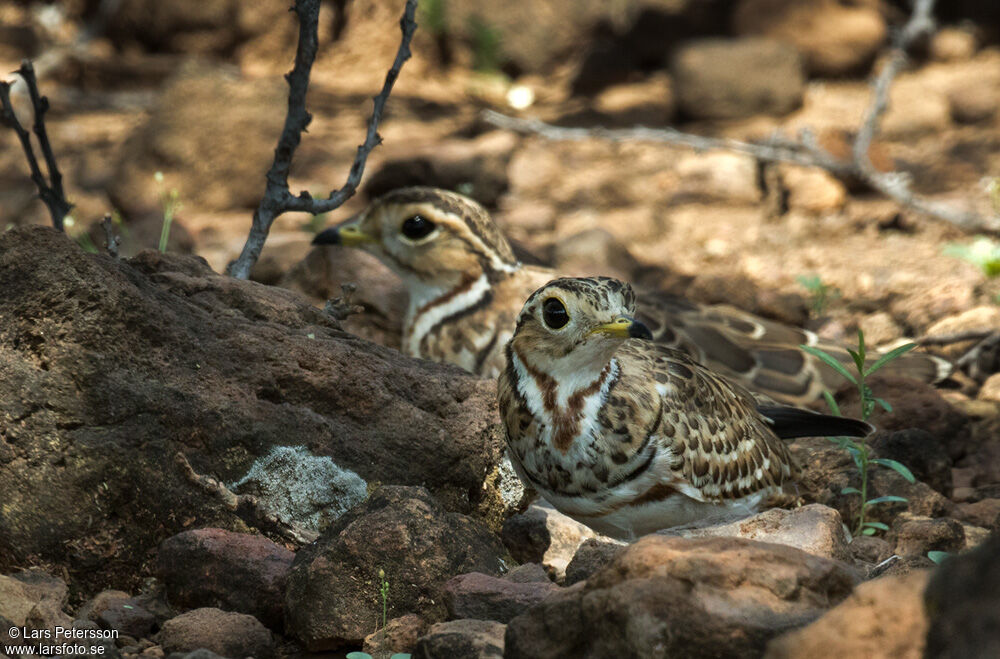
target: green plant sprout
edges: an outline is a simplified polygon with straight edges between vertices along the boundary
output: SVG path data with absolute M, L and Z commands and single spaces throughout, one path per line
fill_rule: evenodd
M 951 552 L 933 550 L 927 552 L 927 557 L 934 563 L 939 565 L 945 560 L 951 556 Z
M 810 295 L 810 308 L 816 316 L 822 316 L 825 312 L 831 302 L 835 299 L 841 297 L 841 291 L 835 286 L 824 283 L 819 275 L 814 274 L 812 275 L 801 275 L 796 278 L 797 282 L 809 291 Z
M 966 245 L 953 243 L 945 246 L 943 254 L 964 260 L 979 268 L 987 278 L 1000 277 L 1000 243 L 984 236 L 977 236 L 972 243 Z
M 499 30 L 491 26 L 478 16 L 474 15 L 469 18 L 468 24 L 473 44 L 473 70 L 480 73 L 494 74 L 500 72 L 501 52 L 501 42 L 502 38 Z
M 860 488 L 846 487 L 841 490 L 841 494 L 857 494 L 860 498 L 860 505 L 852 535 L 872 535 L 878 531 L 888 531 L 889 527 L 883 523 L 866 520 L 866 514 L 869 507 L 883 503 L 898 502 L 907 503 L 907 498 L 891 495 L 868 499 L 868 477 L 875 465 L 894 470 L 910 483 L 915 482 L 915 478 L 908 468 L 898 461 L 886 458 L 872 458 L 869 445 L 861 438 L 834 437 L 829 439 L 851 455 L 860 476 Z M 872 365 L 867 365 L 867 357 L 863 331 L 858 329 L 858 351 L 848 349 L 857 369 L 857 375 L 853 374 L 833 356 L 814 346 L 801 345 L 800 348 L 817 357 L 858 388 L 861 404 L 861 417 L 863 421 L 868 421 L 877 404 L 888 412 L 892 411 L 890 404 L 874 395 L 866 380 L 870 376 L 889 363 L 916 347 L 913 343 L 902 345 L 881 356 Z M 841 416 L 840 408 L 829 391 L 823 391 L 824 398 L 834 414 Z
M 387 623 L 387 604 L 389 589 L 389 583 L 386 578 L 384 570 L 380 568 L 378 573 L 379 583 L 379 594 L 382 606 L 382 622 L 380 630 L 380 647 L 385 647 L 385 630 Z M 370 654 L 363 652 L 355 651 L 347 654 L 345 659 L 373 659 Z M 411 654 L 407 653 L 397 653 L 391 655 L 388 659 L 411 659 Z
M 439 37 L 447 33 L 448 28 L 447 15 L 447 5 L 446 0 L 423 0 L 420 5 L 420 9 L 423 20 L 420 22 L 424 29 L 434 36 Z
M 177 189 L 173 188 L 168 191 L 163 187 L 164 176 L 161 171 L 157 171 L 154 175 L 163 212 L 163 223 L 158 248 L 161 253 L 165 253 L 167 249 L 171 225 L 176 214 L 181 209 L 182 205 L 179 199 L 179 193 Z

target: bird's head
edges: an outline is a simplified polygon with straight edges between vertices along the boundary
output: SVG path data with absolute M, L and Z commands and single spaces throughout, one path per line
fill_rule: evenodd
M 519 265 L 509 245 L 484 208 L 470 198 L 440 189 L 427 187 L 411 187 L 395 190 L 373 201 L 366 210 L 337 226 L 324 230 L 314 238 L 313 244 L 337 244 L 359 248 L 372 254 L 403 278 L 411 288 L 420 287 L 442 291 L 451 290 L 461 282 L 493 273 L 511 272 Z
M 596 277 L 592 278 L 564 278 L 553 280 L 532 294 L 526 302 L 519 316 L 511 347 L 538 368 L 555 377 L 603 369 L 623 341 L 631 338 L 652 339 L 651 331 L 642 323 L 634 319 L 635 307 L 635 294 L 629 285 L 613 278 Z

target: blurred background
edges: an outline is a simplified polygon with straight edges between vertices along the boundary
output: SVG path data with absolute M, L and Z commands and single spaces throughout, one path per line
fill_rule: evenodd
M 642 143 L 556 142 L 495 129 L 480 118 L 485 108 L 571 126 L 670 126 L 702 135 L 764 141 L 777 133 L 793 139 L 807 128 L 829 152 L 845 157 L 870 101 L 870 78 L 884 60 L 893 33 L 910 15 L 906 0 L 421 0 L 412 59 L 404 68 L 380 129 L 385 143 L 371 154 L 360 194 L 329 216 L 284 215 L 276 223 L 253 278 L 300 290 L 319 303 L 340 293 L 339 283 L 354 280 L 367 314 L 348 320 L 358 333 L 392 344 L 403 298 L 397 281 L 364 255 L 309 247 L 313 233 L 360 210 L 373 195 L 407 184 L 437 185 L 469 194 L 491 209 L 504 231 L 536 258 L 571 272 L 611 274 L 707 302 L 725 302 L 786 322 L 809 325 L 830 338 L 850 337 L 860 325 L 873 345 L 908 336 L 1000 325 L 1000 247 L 940 220 L 918 215 L 855 182 L 818 169 L 760 162 L 751 156 Z M 126 254 L 157 246 L 165 212 L 174 215 L 168 249 L 201 255 L 219 272 L 240 252 L 284 118 L 287 88 L 282 79 L 294 57 L 297 25 L 287 0 L 71 0 L 63 2 L 4 1 L 0 6 L 0 71 L 14 71 L 22 58 L 32 58 L 52 107 L 46 122 L 74 211 L 67 230 L 87 250 L 104 246 L 97 224 L 106 212 L 114 212 Z M 936 3 L 937 33 L 915 47 L 909 67 L 898 76 L 871 157 L 877 169 L 907 172 L 922 195 L 987 215 L 996 212 L 1000 149 L 1000 4 L 996 0 L 952 0 Z M 291 189 L 324 196 L 342 184 L 363 136 L 370 108 L 398 46 L 402 0 L 339 0 L 324 3 L 308 105 L 314 118 L 294 159 Z M 0 129 L 0 227 L 49 222 L 13 132 Z

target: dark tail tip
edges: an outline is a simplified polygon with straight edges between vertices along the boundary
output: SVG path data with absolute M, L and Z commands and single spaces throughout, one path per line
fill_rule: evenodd
M 775 433 L 782 439 L 791 439 L 802 437 L 849 436 L 864 437 L 875 431 L 871 424 L 857 419 L 821 414 L 797 408 L 760 406 L 757 410 L 769 420 Z
M 338 227 L 332 227 L 322 231 L 315 235 L 312 241 L 312 245 L 337 245 L 341 243 Z

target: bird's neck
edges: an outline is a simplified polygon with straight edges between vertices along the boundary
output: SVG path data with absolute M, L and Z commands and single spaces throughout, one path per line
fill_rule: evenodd
M 457 320 L 489 304 L 492 299 L 493 287 L 502 280 L 514 276 L 520 267 L 519 263 L 516 268 L 500 271 L 487 268 L 457 274 L 454 278 L 429 282 L 414 278 L 408 279 L 409 305 L 404 325 L 404 347 L 410 355 L 421 355 L 420 345 L 426 335 L 444 322 Z

